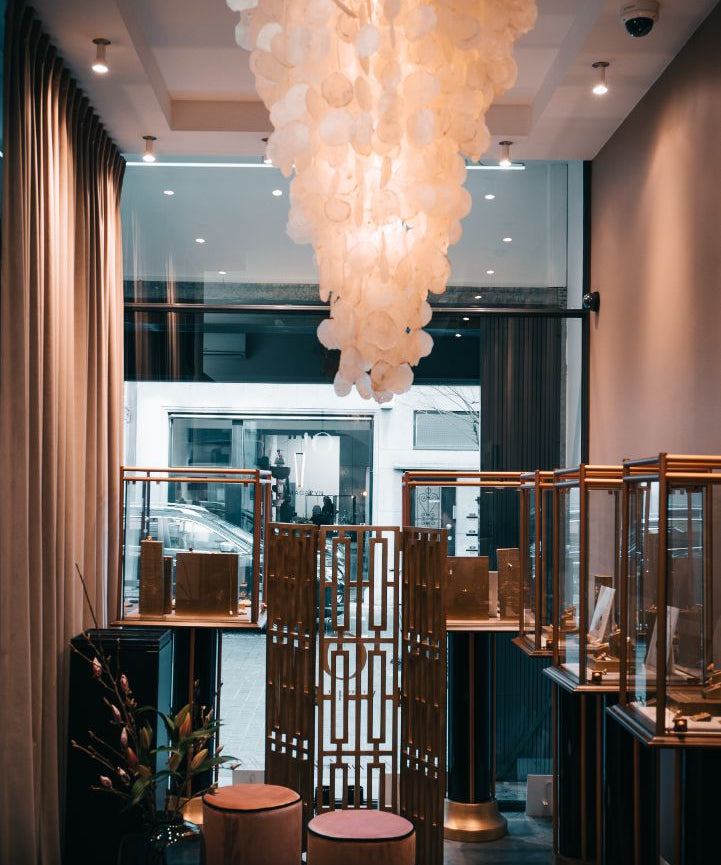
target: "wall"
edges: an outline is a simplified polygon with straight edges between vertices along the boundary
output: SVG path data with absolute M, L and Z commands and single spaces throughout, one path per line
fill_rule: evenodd
M 465 400 L 478 406 L 479 388 L 464 387 L 452 388 L 415 386 L 407 393 L 380 408 L 375 402 L 362 400 L 355 392 L 344 399 L 337 397 L 331 385 L 246 384 L 183 382 L 127 382 L 125 397 L 125 465 L 166 466 L 169 458 L 169 413 L 178 410 L 205 412 L 232 413 L 275 411 L 281 406 L 300 414 L 326 415 L 359 413 L 373 418 L 373 521 L 380 525 L 401 525 L 401 477 L 404 470 L 415 469 L 479 470 L 479 451 L 444 451 L 413 449 L 413 410 L 459 410 Z
M 591 286 L 601 293 L 601 311 L 592 324 L 590 371 L 590 461 L 604 463 L 666 451 L 678 453 L 720 453 L 721 405 L 718 392 L 721 375 L 721 197 L 717 178 L 721 119 L 721 5 L 716 8 L 593 162 Z

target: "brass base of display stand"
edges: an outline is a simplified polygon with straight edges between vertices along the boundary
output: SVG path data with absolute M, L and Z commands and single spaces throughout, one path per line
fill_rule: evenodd
M 445 799 L 444 838 L 448 840 L 471 842 L 485 842 L 495 840 L 507 835 L 507 821 L 500 813 L 495 799 L 482 803 L 461 803 Z

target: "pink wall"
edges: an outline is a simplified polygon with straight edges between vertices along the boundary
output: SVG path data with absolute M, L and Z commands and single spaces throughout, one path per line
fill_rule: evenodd
M 625 457 L 649 456 L 662 451 L 677 453 L 721 453 L 721 4 L 712 13 L 593 162 L 592 205 L 591 286 L 601 293 L 601 308 L 591 327 L 590 392 L 590 462 L 613 463 Z

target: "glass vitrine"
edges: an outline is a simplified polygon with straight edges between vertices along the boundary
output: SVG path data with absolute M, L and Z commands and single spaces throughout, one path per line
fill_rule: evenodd
M 620 642 L 620 602 L 619 581 L 621 557 L 622 471 L 621 466 L 581 466 L 554 472 L 554 666 L 570 687 L 618 687 Z
M 532 473 L 522 474 L 520 490 L 520 524 L 521 602 L 519 621 L 519 636 L 513 641 L 529 655 L 550 657 L 552 653 L 552 565 L 553 472 L 538 470 Z
M 403 478 L 403 526 L 447 529 L 449 558 L 446 600 L 448 627 L 512 631 L 516 631 L 522 607 L 520 569 L 518 490 L 522 472 L 487 472 L 415 471 L 406 473 Z
M 271 472 L 254 469 L 221 469 L 198 468 L 152 469 L 126 467 L 122 469 L 121 562 L 117 618 L 125 624 L 147 624 L 154 621 L 182 624 L 214 622 L 228 627 L 258 624 L 263 594 L 262 571 L 262 543 L 264 528 L 270 508 Z
M 721 457 L 685 456 L 663 454 L 649 459 L 624 462 L 624 519 L 621 637 L 621 675 L 619 705 L 612 711 L 633 732 L 649 744 L 666 746 L 721 745 L 721 518 Z

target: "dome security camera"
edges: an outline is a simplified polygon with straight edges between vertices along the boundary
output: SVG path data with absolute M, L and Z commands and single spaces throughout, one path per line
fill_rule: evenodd
M 628 34 L 637 38 L 648 35 L 652 29 L 659 16 L 659 2 L 655 0 L 637 0 L 637 2 L 625 3 L 621 8 L 620 13 L 621 19 Z

